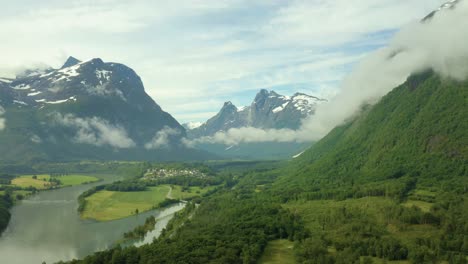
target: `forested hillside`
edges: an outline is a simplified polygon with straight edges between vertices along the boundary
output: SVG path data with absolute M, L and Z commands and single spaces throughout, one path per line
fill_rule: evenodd
M 12 205 L 12 202 L 10 196 L 0 195 L 0 234 L 4 231 L 8 224 L 11 216 L 9 209 Z
M 296 248 L 296 261 L 300 263 L 359 263 L 359 258 L 364 261 L 380 263 L 384 260 L 397 261 L 405 260 L 409 263 L 438 263 L 443 260 L 452 263 L 466 263 L 468 254 L 468 151 L 468 83 L 441 78 L 430 71 L 411 77 L 402 85 L 391 92 L 375 105 L 364 107 L 359 116 L 334 130 L 298 159 L 293 161 L 273 185 L 271 190 L 272 196 L 279 196 L 286 207 L 302 216 L 311 235 L 309 239 L 300 242 Z
M 426 186 L 454 183 L 454 188 L 447 186 L 448 190 L 459 189 L 464 192 L 468 184 L 466 180 L 468 173 L 468 95 L 468 82 L 461 82 L 442 78 L 431 72 L 427 72 L 411 77 L 402 85 L 391 92 L 374 106 L 363 107 L 362 114 L 343 125 L 336 128 L 312 148 L 303 154 L 290 165 L 291 172 L 277 183 L 278 191 L 287 191 L 292 188 L 303 196 L 340 199 L 369 195 L 373 192 L 385 195 L 398 195 L 390 186 L 386 189 L 380 184 L 370 186 L 372 182 L 387 181 L 392 184 L 406 180 Z

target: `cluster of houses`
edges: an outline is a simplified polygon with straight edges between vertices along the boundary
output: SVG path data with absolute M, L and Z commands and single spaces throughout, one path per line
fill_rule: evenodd
M 173 169 L 155 168 L 151 168 L 153 169 L 148 169 L 146 173 L 144 175 L 143 179 L 151 179 L 166 178 L 180 176 L 188 176 L 200 178 L 204 178 L 208 175 L 195 169 Z

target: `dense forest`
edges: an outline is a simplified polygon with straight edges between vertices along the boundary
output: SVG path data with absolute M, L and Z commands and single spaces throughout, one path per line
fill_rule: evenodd
M 9 209 L 12 205 L 12 200 L 10 196 L 8 195 L 0 195 L 0 234 L 5 230 L 8 225 L 11 216 L 9 210 Z

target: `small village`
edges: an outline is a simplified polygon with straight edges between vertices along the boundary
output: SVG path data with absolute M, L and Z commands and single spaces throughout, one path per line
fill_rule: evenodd
M 155 168 L 151 168 L 153 169 L 148 169 L 146 173 L 144 175 L 143 179 L 157 179 L 174 177 L 181 176 L 189 176 L 199 178 L 204 178 L 208 175 L 196 169 L 173 169 Z

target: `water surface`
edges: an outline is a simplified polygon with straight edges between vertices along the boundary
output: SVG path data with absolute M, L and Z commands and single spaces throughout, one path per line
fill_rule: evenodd
M 184 205 L 178 204 L 163 210 L 155 210 L 143 213 L 123 219 L 106 222 L 99 222 L 80 219 L 77 210 L 78 205 L 77 198 L 81 193 L 96 185 L 104 182 L 90 184 L 64 188 L 62 189 L 42 192 L 26 199 L 11 209 L 12 217 L 8 227 L 0 238 L 0 262 L 11 264 L 41 263 L 45 261 L 49 263 L 77 258 L 81 258 L 94 252 L 109 248 L 117 241 L 123 237 L 123 233 L 127 232 L 137 226 L 143 224 L 148 216 L 153 215 L 158 219 L 155 231 L 148 234 L 144 241 L 136 244 L 151 242 L 153 238 L 158 236 L 174 213 L 182 209 Z M 117 179 L 105 178 L 104 183 Z

